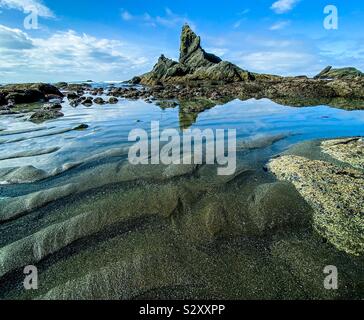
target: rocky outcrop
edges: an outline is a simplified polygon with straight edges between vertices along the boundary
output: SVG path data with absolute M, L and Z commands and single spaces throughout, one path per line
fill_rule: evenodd
M 47 101 L 56 97 L 63 98 L 63 94 L 54 86 L 49 84 L 39 83 L 30 83 L 28 84 L 19 84 L 7 85 L 0 87 L 0 105 L 4 105 L 10 102 L 15 104 L 30 103 L 42 101 Z
M 151 87 L 150 90 L 140 91 L 124 89 L 111 93 L 117 96 L 134 99 L 143 98 L 147 99 L 151 97 L 170 99 L 193 99 L 197 97 L 209 98 L 215 96 L 222 98 L 240 98 L 244 99 L 255 98 L 264 98 L 290 100 L 286 104 L 303 105 L 330 104 L 331 100 L 339 98 L 352 99 L 364 99 L 364 80 L 363 73 L 354 68 L 334 69 L 328 66 L 312 80 L 306 76 L 290 77 L 284 77 L 266 74 L 259 74 L 246 71 L 235 65 L 206 52 L 201 46 L 201 38 L 195 34 L 189 26 L 185 25 L 182 29 L 179 61 L 174 61 L 162 55 L 151 72 L 135 77 L 128 82 L 132 84 L 141 84 Z M 332 105 L 347 108 L 348 102 L 334 101 Z M 349 109 L 362 109 L 363 102 L 359 102 L 355 107 Z M 324 103 L 322 99 L 328 100 Z
M 364 178 L 362 157 L 364 146 L 361 138 L 359 138 L 325 141 L 321 143 L 321 151 L 330 155 L 330 159 L 323 160 L 309 159 L 294 152 L 275 159 L 270 162 L 269 167 L 279 180 L 291 182 L 302 196 L 311 206 L 314 210 L 314 226 L 317 232 L 337 248 L 349 254 L 360 256 L 364 253 L 364 220 L 363 215 L 364 201 Z
M 315 75 L 315 79 L 350 79 L 348 80 L 364 77 L 364 73 L 363 73 L 357 69 L 352 67 L 335 69 L 331 66 L 329 66 L 324 69 L 316 76 Z
M 160 83 L 183 83 L 191 81 L 217 81 L 225 83 L 234 82 L 251 79 L 253 75 L 233 64 L 225 61 L 214 55 L 205 51 L 201 46 L 201 38 L 195 34 L 189 26 L 185 25 L 182 30 L 181 38 L 179 63 L 167 58 L 163 55 L 161 56 L 151 72 L 141 76 L 133 78 L 131 82 L 135 84 L 140 83 L 146 85 L 152 85 Z

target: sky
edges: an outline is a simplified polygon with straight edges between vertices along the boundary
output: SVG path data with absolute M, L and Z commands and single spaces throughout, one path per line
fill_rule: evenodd
M 76 81 L 92 80 L 97 81 L 116 81 L 127 80 L 136 75 L 150 71 L 161 54 L 177 60 L 179 53 L 179 39 L 182 25 L 187 22 L 202 39 L 202 45 L 206 50 L 238 65 L 242 68 L 254 72 L 287 75 L 315 75 L 328 65 L 339 67 L 353 66 L 364 71 L 364 32 L 364 0 L 227 0 L 223 1 L 189 0 L 111 0 L 97 1 L 75 0 L 0 0 L 0 83 Z M 336 29 L 328 29 L 323 26 L 329 14 L 323 11 L 327 5 L 334 5 L 338 13 L 338 24 Z

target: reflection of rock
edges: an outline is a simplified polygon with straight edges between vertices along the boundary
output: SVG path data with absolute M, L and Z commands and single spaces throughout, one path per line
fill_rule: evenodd
M 180 127 L 183 129 L 187 129 L 194 124 L 197 120 L 199 113 L 212 108 L 217 105 L 212 100 L 206 99 L 200 98 L 202 99 L 184 100 L 180 101 L 179 117 Z
M 257 135 L 250 138 L 246 140 L 238 141 L 237 144 L 237 150 L 245 150 L 258 149 L 265 148 L 272 145 L 273 144 L 286 138 L 290 135 L 288 134 L 278 134 L 276 135 Z
M 196 112 L 188 112 L 180 111 L 179 114 L 179 120 L 180 128 L 184 130 L 189 128 L 195 123 L 196 123 L 198 117 L 198 113 Z
M 360 99 L 338 98 L 307 98 L 295 97 L 293 98 L 272 98 L 271 100 L 279 104 L 292 107 L 305 107 L 314 106 L 327 105 L 331 107 L 347 110 L 364 110 L 364 99 Z
M 354 255 L 359 255 L 364 253 L 364 220 L 362 212 L 362 208 L 364 208 L 364 176 L 363 172 L 352 168 L 343 168 L 339 166 L 325 161 L 311 160 L 298 156 L 288 155 L 272 160 L 269 165 L 269 168 L 279 179 L 293 183 L 299 192 L 314 209 L 314 224 L 316 229 L 323 237 L 327 239 L 339 249 Z M 325 143 L 323 148 L 332 155 L 337 156 L 341 160 L 345 160 L 348 153 L 340 147 L 340 144 L 336 144 L 336 151 L 333 143 Z M 354 151 L 354 163 L 357 163 L 357 155 Z M 345 161 L 351 163 L 351 157 Z

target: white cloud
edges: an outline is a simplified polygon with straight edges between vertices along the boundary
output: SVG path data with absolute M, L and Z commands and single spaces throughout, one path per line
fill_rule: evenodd
M 240 19 L 234 23 L 233 28 L 236 29 L 240 27 L 241 25 L 246 19 L 245 17 L 244 17 Z M 250 11 L 250 9 L 246 9 L 244 10 L 237 15 L 242 16 L 243 16 L 247 15 Z
M 169 28 L 180 27 L 185 23 L 189 23 L 192 28 L 194 25 L 186 16 L 177 14 L 170 9 L 166 7 L 164 15 L 153 16 L 148 13 L 144 13 L 143 15 L 134 15 L 129 12 L 125 10 L 122 11 L 122 19 L 125 21 L 129 21 L 133 20 L 145 25 L 147 26 L 156 27 L 157 25 Z
M 122 11 L 121 16 L 124 21 L 129 21 L 133 20 L 134 17 L 129 12 L 125 10 L 126 11 Z
M 304 52 L 290 51 L 263 51 L 259 52 L 254 52 L 247 54 L 242 55 L 236 58 L 241 66 L 249 70 L 265 73 L 269 73 L 282 75 L 295 74 L 306 74 L 311 71 L 306 67 L 314 65 L 317 61 L 315 56 L 309 53 Z
M 205 50 L 210 53 L 212 53 L 218 56 L 219 57 L 223 57 L 230 51 L 226 48 L 214 47 L 206 47 Z
M 278 22 L 272 25 L 269 29 L 273 31 L 280 30 L 285 28 L 290 25 L 290 21 L 281 21 L 279 22 Z
M 33 47 L 33 45 L 32 41 L 25 33 L 18 29 L 12 29 L 2 25 L 0 25 L 0 49 L 13 50 L 29 49 Z
M 2 58 L 0 62 L 0 73 L 2 80 L 8 82 L 74 80 L 80 80 L 93 77 L 97 80 L 106 80 L 112 77 L 125 80 L 150 68 L 154 62 L 156 54 L 152 49 L 139 46 L 118 40 L 96 38 L 86 34 L 79 34 L 74 31 L 58 32 L 47 38 L 31 38 L 25 33 L 17 29 L 13 29 L 0 25 L 0 54 Z
M 0 7 L 10 9 L 14 9 L 19 10 L 25 12 L 23 13 L 35 12 L 40 16 L 49 18 L 54 17 L 54 13 L 46 6 L 43 4 L 41 0 L 0 0 Z
M 279 14 L 285 13 L 291 11 L 294 7 L 300 0 L 279 0 L 275 2 L 274 2 L 271 7 L 272 10 Z

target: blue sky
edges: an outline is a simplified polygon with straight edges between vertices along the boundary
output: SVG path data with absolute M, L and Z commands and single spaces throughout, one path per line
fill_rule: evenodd
M 179 36 L 182 25 L 187 21 L 202 38 L 203 48 L 250 71 L 286 75 L 315 74 L 329 64 L 337 67 L 352 66 L 364 70 L 364 49 L 363 34 L 364 2 L 360 0 L 229 0 L 222 1 L 158 0 L 151 1 L 121 0 L 94 1 L 78 0 L 0 0 L 0 82 L 59 81 L 92 80 L 125 80 L 150 70 L 161 53 L 171 58 L 178 59 Z M 322 24 L 325 18 L 324 9 L 328 5 L 335 5 L 338 9 L 339 24 L 337 30 L 326 30 Z M 24 20 L 35 8 L 38 13 L 38 29 L 25 29 Z

